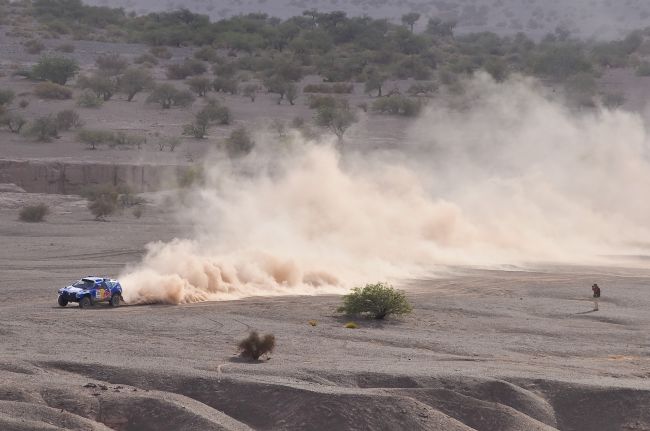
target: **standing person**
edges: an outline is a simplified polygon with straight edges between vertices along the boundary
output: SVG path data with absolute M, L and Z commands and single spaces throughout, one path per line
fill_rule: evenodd
M 594 311 L 598 311 L 599 309 L 599 299 L 601 294 L 601 290 L 597 284 L 593 284 L 592 287 L 594 306 Z

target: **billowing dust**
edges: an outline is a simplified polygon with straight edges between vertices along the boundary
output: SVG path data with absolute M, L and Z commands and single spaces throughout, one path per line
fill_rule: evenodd
M 121 276 L 127 303 L 182 303 L 261 296 L 344 292 L 355 284 L 435 274 L 447 265 L 522 265 L 531 262 L 595 263 L 607 260 L 610 255 L 647 253 L 650 242 L 650 201 L 644 198 L 650 185 L 649 141 L 641 116 L 621 111 L 572 112 L 537 88 L 535 82 L 519 77 L 499 85 L 481 73 L 467 83 L 466 94 L 452 103 L 435 102 L 412 126 L 405 140 L 389 150 L 366 151 L 360 141 L 342 155 L 329 142 L 308 142 L 295 135 L 287 142 L 259 136 L 257 150 L 245 159 L 232 163 L 216 157 L 205 164 L 206 186 L 183 194 L 181 216 L 196 228 L 193 238 L 150 244 L 142 262 L 126 269 Z

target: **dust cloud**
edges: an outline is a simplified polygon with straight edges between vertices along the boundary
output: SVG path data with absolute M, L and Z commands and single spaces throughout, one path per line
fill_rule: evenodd
M 409 130 L 403 142 L 390 149 L 365 151 L 362 143 L 351 138 L 343 157 L 331 142 L 311 142 L 294 135 L 290 143 L 259 137 L 256 152 L 234 164 L 218 157 L 205 163 L 205 185 L 185 194 L 180 215 L 196 228 L 193 238 L 150 244 L 144 259 L 121 274 L 127 303 L 185 303 L 259 296 L 344 292 L 355 284 L 436 274 L 451 266 L 523 265 L 533 262 L 592 263 L 605 262 L 613 255 L 647 254 L 650 243 L 650 201 L 644 199 L 650 182 L 649 140 L 642 118 L 629 112 L 604 110 L 574 113 L 528 78 L 516 77 L 504 83 L 496 83 L 483 73 L 466 82 L 464 96 L 434 101 Z

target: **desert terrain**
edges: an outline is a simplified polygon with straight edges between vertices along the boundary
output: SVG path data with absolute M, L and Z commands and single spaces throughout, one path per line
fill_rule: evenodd
M 0 214 L 3 245 L 0 257 L 3 298 L 0 314 L 0 428 L 4 430 L 121 430 L 296 429 L 583 430 L 650 430 L 650 391 L 648 270 L 626 268 L 631 262 L 622 259 L 619 267 L 548 266 L 494 269 L 452 268 L 442 277 L 400 281 L 415 309 L 410 316 L 381 323 L 361 319 L 357 330 L 342 327 L 349 318 L 334 313 L 340 296 L 257 297 L 241 300 L 180 305 L 104 306 L 80 311 L 75 304 L 62 309 L 56 305 L 56 289 L 69 283 L 77 274 L 114 274 L 140 257 L 147 242 L 186 235 L 188 229 L 148 207 L 139 221 L 126 213 L 104 223 L 93 221 L 79 198 L 4 192 Z M 234 346 L 251 328 L 275 334 L 278 348 L 270 357 L 256 364 L 240 360 Z M 56 209 L 46 224 L 26 224 L 16 220 L 15 207 L 29 199 L 47 200 Z M 604 288 L 600 311 L 592 313 L 589 286 L 596 281 Z
M 457 21 L 460 33 L 490 31 L 504 34 L 522 32 L 539 38 L 554 30 L 558 26 L 562 26 L 585 38 L 610 38 L 619 36 L 631 30 L 647 25 L 650 12 L 647 4 L 640 0 L 631 0 L 622 2 L 591 0 L 553 1 L 528 0 L 417 1 L 373 0 L 341 1 L 337 0 L 230 0 L 226 1 L 194 0 L 189 2 L 138 0 L 122 0 L 110 2 L 103 0 L 90 0 L 89 4 L 119 7 L 139 13 L 187 8 L 197 13 L 207 14 L 216 19 L 250 13 L 263 13 L 282 18 L 297 15 L 310 8 L 325 12 L 342 10 L 353 16 L 367 15 L 376 18 L 384 18 L 397 22 L 402 14 L 412 12 L 419 13 L 426 17 L 438 17 Z
M 137 17 L 124 15 L 92 28 L 97 10 L 79 6 L 87 21 L 32 10 L 32 1 L 0 3 L 0 85 L 5 97 L 0 108 L 0 431 L 55 430 L 453 430 L 504 431 L 537 430 L 589 431 L 650 430 L 650 206 L 645 198 L 650 174 L 647 100 L 650 95 L 650 31 L 627 32 L 645 26 L 650 10 L 641 2 L 436 2 L 271 0 L 215 2 L 89 2 L 144 13 L 183 6 L 217 20 L 232 16 L 233 33 L 217 26 L 212 46 L 195 42 L 193 26 L 183 22 L 180 43 L 148 44 Z M 300 18 L 295 40 L 277 49 L 262 38 L 247 40 L 247 25 L 263 34 L 281 25 L 267 17 L 238 15 L 261 12 L 286 19 L 310 8 L 390 19 L 390 23 L 350 20 L 351 25 L 387 26 L 379 37 L 390 49 L 362 38 L 305 47 L 337 14 Z M 386 280 L 405 293 L 413 312 L 379 321 L 336 311 L 351 287 Z M 57 290 L 89 274 L 122 279 L 126 301 L 120 307 L 57 305 Z M 67 59 L 80 68 L 59 86 L 68 96 L 40 96 L 34 70 L 48 57 Z M 188 92 L 194 78 L 208 79 L 209 89 L 183 106 L 164 107 L 148 99 L 161 84 Z M 256 362 L 240 356 L 237 344 L 252 331 L 275 335 L 275 350 Z M 109 78 L 111 97 L 90 94 L 94 107 L 80 103 L 104 77 L 100 57 L 124 66 Z M 127 69 L 147 70 L 150 80 L 130 102 L 120 80 Z M 201 137 L 187 131 L 211 105 L 228 108 L 228 122 L 212 120 Z M 35 123 L 57 119 L 61 111 L 75 114 L 76 122 L 40 139 Z M 246 130 L 255 145 L 234 156 L 226 150 L 238 130 Z M 339 137 L 335 124 L 317 121 L 330 108 L 348 118 Z M 459 22 L 454 34 L 426 21 L 436 17 Z M 48 210 L 39 220 L 26 220 L 20 212 L 41 205 Z M 400 16 L 409 11 L 423 14 L 413 29 L 401 24 Z M 329 69 L 319 62 L 328 55 L 343 79 L 324 78 Z M 590 287 L 597 282 L 603 290 L 599 311 L 594 311 Z M 201 66 L 184 77 L 170 76 L 176 65 Z M 11 130 L 7 117 L 24 119 L 23 130 Z M 218 88 L 220 79 L 235 82 L 236 92 Z M 111 211 L 92 209 L 106 194 Z M 385 99 L 404 104 L 393 111 L 380 107 Z M 83 139 L 83 131 L 105 136 L 102 142 Z M 280 92 L 291 86 L 297 93 L 291 102 Z M 180 13 L 165 19 L 200 19 Z M 255 98 L 241 94 L 252 84 Z M 285 89 L 271 88 L 279 76 Z M 141 21 L 152 27 L 160 16 Z M 330 94 L 337 84 L 348 89 Z M 531 39 L 513 35 L 524 30 Z

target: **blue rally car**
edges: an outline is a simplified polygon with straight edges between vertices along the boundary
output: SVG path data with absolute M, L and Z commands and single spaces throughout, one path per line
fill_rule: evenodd
M 71 302 L 78 302 L 80 308 L 85 308 L 100 302 L 108 302 L 110 306 L 116 307 L 119 306 L 122 299 L 122 288 L 120 284 L 117 280 L 92 276 L 83 278 L 64 288 L 58 289 L 58 302 L 59 306 L 64 307 Z

